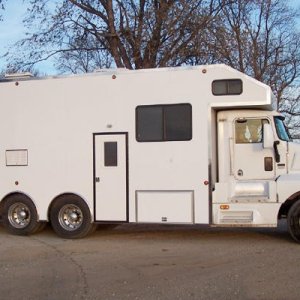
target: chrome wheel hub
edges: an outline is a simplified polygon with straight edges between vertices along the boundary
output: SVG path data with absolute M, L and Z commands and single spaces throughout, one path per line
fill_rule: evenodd
M 30 223 L 31 217 L 30 210 L 27 205 L 23 204 L 25 203 L 17 202 L 10 206 L 8 212 L 8 219 L 10 224 L 15 228 L 20 228 L 18 229 L 25 228 Z
M 65 205 L 60 209 L 58 217 L 60 225 L 66 230 L 69 231 L 73 231 L 77 229 L 82 225 L 83 219 L 83 214 L 80 208 L 77 206 L 73 204 L 68 204 L 66 205 Z

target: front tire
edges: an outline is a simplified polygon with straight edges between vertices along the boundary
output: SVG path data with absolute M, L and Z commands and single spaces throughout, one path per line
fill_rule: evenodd
M 17 194 L 12 196 L 11 196 L 5 201 L 3 209 L 3 224 L 7 231 L 12 234 L 17 235 L 27 235 L 35 233 L 40 228 L 40 224 L 38 220 L 37 212 L 34 204 L 29 198 L 24 195 Z
M 300 243 L 300 200 L 299 200 L 293 204 L 289 210 L 287 218 L 288 230 L 291 236 L 296 242 Z
M 79 196 L 73 195 L 66 195 L 57 199 L 54 203 L 51 209 L 50 214 L 50 218 L 52 227 L 55 232 L 59 236 L 63 238 L 74 239 L 82 238 L 89 234 L 94 229 L 94 225 L 91 221 L 91 216 L 89 208 L 85 202 Z

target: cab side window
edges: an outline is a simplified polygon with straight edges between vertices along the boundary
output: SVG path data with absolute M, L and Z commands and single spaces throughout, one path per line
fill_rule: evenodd
M 263 124 L 268 123 L 270 122 L 266 119 L 246 119 L 242 118 L 244 119 L 239 119 L 235 120 L 235 142 L 236 144 L 257 143 L 262 143 L 263 133 Z

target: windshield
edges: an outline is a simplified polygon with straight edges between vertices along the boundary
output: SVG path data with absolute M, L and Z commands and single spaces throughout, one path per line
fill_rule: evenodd
M 281 116 L 276 116 L 278 117 L 274 117 L 275 123 L 276 128 L 279 139 L 285 141 L 291 141 L 291 140 L 290 136 Z

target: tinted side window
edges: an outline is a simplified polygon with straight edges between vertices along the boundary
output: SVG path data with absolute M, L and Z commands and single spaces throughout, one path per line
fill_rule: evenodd
M 212 82 L 212 91 L 213 95 L 219 96 L 224 95 L 240 95 L 242 92 L 243 87 L 242 85 L 242 81 L 239 79 L 228 79 L 226 80 L 216 80 Z
M 140 142 L 163 141 L 177 141 L 192 140 L 192 108 L 190 104 L 178 104 L 176 105 L 164 105 L 142 106 L 137 107 L 136 112 L 136 139 Z
M 191 105 L 176 105 L 172 106 L 165 106 L 165 113 L 164 117 L 165 123 L 165 139 L 170 141 L 175 140 L 189 140 L 192 138 L 191 109 Z
M 141 106 L 136 109 L 136 120 L 137 124 L 136 128 L 137 128 L 136 136 L 138 141 L 159 141 L 163 139 L 163 108 L 158 106 L 144 107 Z

